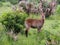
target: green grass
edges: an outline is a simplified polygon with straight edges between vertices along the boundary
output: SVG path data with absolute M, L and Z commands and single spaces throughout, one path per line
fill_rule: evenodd
M 44 27 L 43 27 L 41 32 L 39 34 L 37 33 L 37 29 L 32 29 L 32 27 L 29 31 L 29 35 L 26 39 L 25 35 L 21 35 L 19 32 L 18 36 L 18 40 L 17 41 L 13 41 L 10 37 L 10 40 L 7 35 L 6 36 L 5 32 L 1 35 L 0 40 L 0 45 L 45 45 L 46 41 L 46 39 L 49 35 L 50 37 L 50 38 L 55 40 L 58 41 L 59 40 L 60 42 L 60 20 L 52 20 L 48 19 L 50 20 L 46 19 L 45 22 Z
M 11 7 L 7 7 L 3 6 L 1 7 L 0 8 L 0 14 L 1 16 L 4 12 L 8 12 L 11 11 Z

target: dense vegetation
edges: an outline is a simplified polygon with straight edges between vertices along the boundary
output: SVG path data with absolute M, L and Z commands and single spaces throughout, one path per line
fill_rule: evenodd
M 14 12 L 3 13 L 1 16 L 1 20 L 0 21 L 4 26 L 5 24 L 6 30 L 8 30 L 9 31 L 14 29 L 14 31 L 15 33 L 18 29 L 18 32 L 22 30 L 24 26 L 24 22 L 27 16 L 27 14 L 23 13 L 25 12 L 21 13 L 16 11 Z
M 45 19 L 45 22 L 41 32 L 39 34 L 37 33 L 37 29 L 34 29 L 32 28 L 30 29 L 30 31 L 29 31 L 29 36 L 26 38 L 26 36 L 25 36 L 24 32 L 25 30 L 24 29 L 26 28 L 24 27 L 24 22 L 26 18 L 28 17 L 28 18 L 36 18 L 36 19 L 39 19 L 40 18 L 40 15 L 33 15 L 32 13 L 29 17 L 27 15 L 25 12 L 19 12 L 19 11 L 12 11 L 11 6 L 12 4 L 10 2 L 0 2 L 0 45 L 46 45 L 46 42 L 49 41 L 50 44 L 51 42 L 54 43 L 52 45 L 55 44 L 55 45 L 60 45 L 60 5 L 57 6 L 56 12 L 54 13 L 54 15 L 52 15 L 49 18 Z M 12 38 L 11 38 L 6 34 L 7 30 L 10 30 L 10 27 L 12 29 L 14 28 L 14 30 L 21 30 L 23 34 L 23 35 L 21 33 L 18 34 L 18 40 L 17 41 L 12 40 Z M 15 4 L 15 2 L 11 0 L 8 1 L 12 1 L 14 5 Z M 1 0 L 1 1 L 5 1 L 5 0 Z M 52 41 L 50 42 L 50 41 Z M 7 1 L 7 0 L 6 1 Z

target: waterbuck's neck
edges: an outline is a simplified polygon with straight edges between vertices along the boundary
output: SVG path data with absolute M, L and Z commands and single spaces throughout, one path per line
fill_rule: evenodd
M 45 14 L 43 13 L 41 13 L 41 19 L 45 20 Z
M 45 19 L 45 14 L 43 13 L 41 13 L 41 22 L 44 23 Z

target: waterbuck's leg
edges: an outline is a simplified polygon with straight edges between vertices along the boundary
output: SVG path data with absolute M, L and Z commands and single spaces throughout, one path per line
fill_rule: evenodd
M 14 41 L 17 41 L 18 36 L 15 34 L 13 34 L 13 37 Z
M 41 30 L 41 27 L 40 27 L 38 29 L 37 27 L 38 34 Z
M 37 32 L 38 30 L 38 34 L 40 32 L 40 28 L 38 28 Z
M 28 32 L 29 28 L 26 28 L 25 34 L 27 38 L 28 36 Z

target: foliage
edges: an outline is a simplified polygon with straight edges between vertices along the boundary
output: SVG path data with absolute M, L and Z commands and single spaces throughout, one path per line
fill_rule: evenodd
M 11 6 L 11 3 L 9 2 L 0 2 L 0 7 L 4 6 L 9 7 Z
M 9 2 L 13 4 L 17 4 L 18 2 L 18 0 L 0 0 L 2 2 Z
M 57 0 L 58 4 L 60 4 L 60 0 Z
M 18 2 L 18 0 L 7 0 L 13 4 L 17 4 Z
M 0 1 L 4 2 L 8 0 L 0 0 Z
M 15 32 L 16 31 L 20 30 L 18 31 L 22 30 L 23 26 L 24 28 L 24 23 L 25 19 L 27 16 L 27 14 L 23 12 L 24 13 L 20 13 L 16 11 L 17 12 L 12 12 L 4 13 L 2 14 L 0 22 L 4 25 L 6 25 L 4 26 L 8 29 L 6 30 L 11 30 L 12 29 L 13 31 L 13 28 Z
M 57 14 L 60 15 L 60 5 L 58 5 L 56 11 Z
M 0 3 L 0 7 L 3 5 L 1 1 Z
M 2 6 L 10 7 L 11 5 L 11 3 L 9 2 L 2 2 L 3 5 Z

